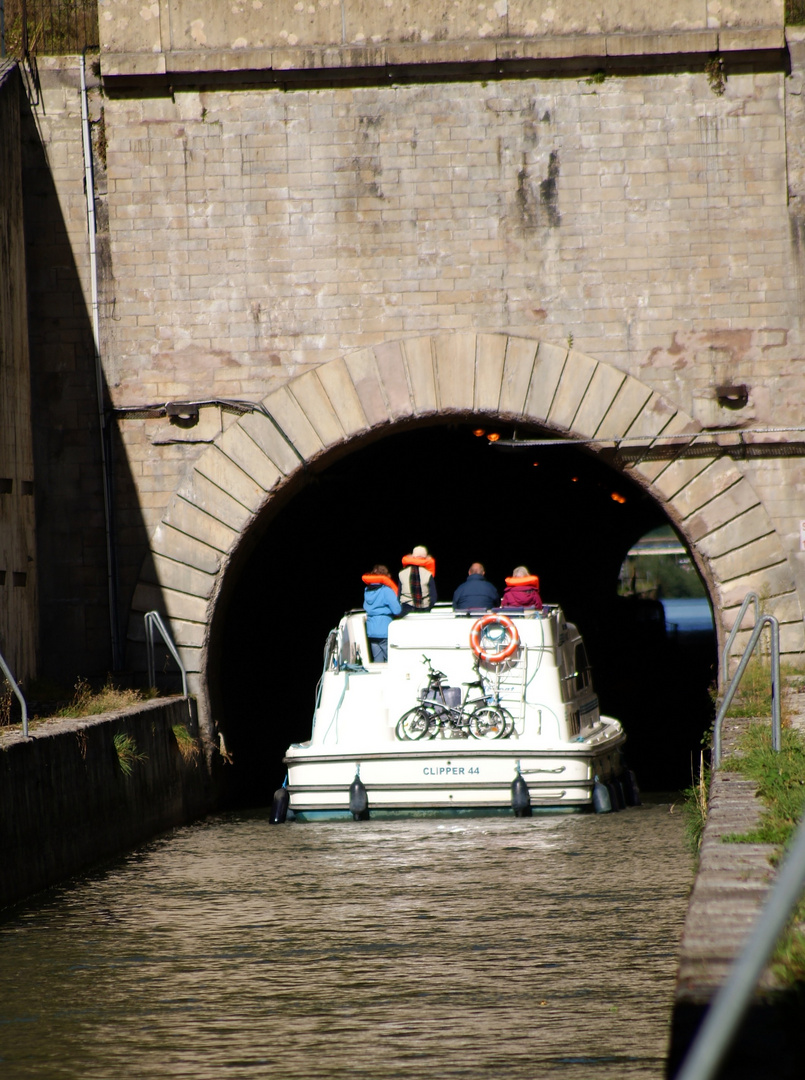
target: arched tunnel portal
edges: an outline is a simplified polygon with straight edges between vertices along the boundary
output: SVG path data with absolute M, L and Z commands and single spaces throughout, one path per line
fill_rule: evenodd
M 263 410 L 240 418 L 199 460 L 158 526 L 133 604 L 132 627 L 154 605 L 164 610 L 198 689 L 209 733 L 222 732 L 233 763 L 226 771 L 230 799 L 265 803 L 283 774 L 282 754 L 289 743 L 307 737 L 326 634 L 345 611 L 362 603 L 361 575 L 379 561 L 397 571 L 402 555 L 422 543 L 436 556 L 439 597 L 448 601 L 473 560 L 481 560 L 496 585 L 520 562 L 539 574 L 544 599 L 560 604 L 585 635 L 603 710 L 623 719 L 629 738 L 631 763 L 649 788 L 667 789 L 684 785 L 712 711 L 708 690 L 716 676 L 714 637 L 693 652 L 649 641 L 617 602 L 618 571 L 629 549 L 646 531 L 672 523 L 703 577 L 722 635 L 749 588 L 763 592 L 782 622 L 784 651 L 802 651 L 802 612 L 785 553 L 756 494 L 733 462 L 719 456 L 651 455 L 656 446 L 685 447 L 700 431 L 697 424 L 645 384 L 602 362 L 546 343 L 502 335 L 459 334 L 403 341 L 350 355 L 295 378 L 263 401 Z M 505 449 L 510 441 L 544 441 L 546 435 L 558 443 Z M 626 465 L 620 451 L 628 444 L 643 454 Z M 485 436 L 493 430 L 502 436 L 496 447 Z
M 584 633 L 603 710 L 622 719 L 629 734 L 631 758 L 644 784 L 662 788 L 681 787 L 711 713 L 708 686 L 715 677 L 715 640 L 712 634 L 693 651 L 672 638 L 645 640 L 646 631 L 617 597 L 618 573 L 631 544 L 669 518 L 644 489 L 591 454 L 567 446 L 507 454 L 473 433 L 473 423 L 453 421 L 392 434 L 323 468 L 310 470 L 270 523 L 237 572 L 212 625 L 211 652 L 217 658 L 213 679 L 215 709 L 232 755 L 232 796 L 263 802 L 283 777 L 282 754 L 290 742 L 308 738 L 325 637 L 344 612 L 362 604 L 361 575 L 379 561 L 398 571 L 401 557 L 421 542 L 436 556 L 439 599 L 449 601 L 472 561 L 482 561 L 489 579 L 502 591 L 504 578 L 521 562 L 538 573 L 545 602 L 558 603 Z

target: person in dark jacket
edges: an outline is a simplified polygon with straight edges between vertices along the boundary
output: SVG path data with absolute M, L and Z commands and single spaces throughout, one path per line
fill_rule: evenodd
M 526 566 L 519 566 L 514 569 L 512 576 L 505 579 L 506 585 L 501 602 L 501 607 L 533 608 L 542 611 L 543 605 L 538 589 L 540 585 L 538 576 L 530 574 Z
M 401 614 L 401 606 L 398 599 L 398 586 L 391 578 L 387 566 L 376 563 L 371 573 L 361 576 L 365 586 L 363 607 L 366 612 L 366 631 L 374 662 L 386 662 L 388 657 L 388 627 L 393 619 Z
M 469 568 L 467 580 L 456 589 L 453 596 L 453 610 L 487 610 L 499 605 L 499 594 L 496 588 L 485 579 L 485 570 L 482 564 L 475 562 Z

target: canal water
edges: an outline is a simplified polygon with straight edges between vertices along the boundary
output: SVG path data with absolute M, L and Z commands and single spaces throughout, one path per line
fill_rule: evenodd
M 423 1077 L 585 1080 L 662 1077 L 679 939 L 692 875 L 691 856 L 684 850 L 680 809 L 661 801 L 608 816 L 445 819 L 269 826 L 266 812 L 228 813 L 175 832 L 6 914 L 0 926 L 0 1074 L 5 1078 L 234 1078 L 419 1080 Z

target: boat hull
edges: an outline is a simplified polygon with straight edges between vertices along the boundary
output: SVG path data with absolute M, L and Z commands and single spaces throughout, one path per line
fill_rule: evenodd
M 451 807 L 439 807 L 415 809 L 410 806 L 374 809 L 370 812 L 372 820 L 395 820 L 427 818 L 474 818 L 479 817 L 499 818 L 512 816 L 511 807 Z M 347 810 L 310 810 L 293 812 L 291 819 L 302 823 L 353 820 L 353 815 Z M 554 815 L 587 813 L 591 808 L 587 805 L 558 807 L 554 806 L 533 806 L 533 813 Z
M 528 813 L 528 809 L 562 811 L 592 808 L 596 778 L 606 784 L 617 780 L 623 768 L 620 749 L 626 737 L 618 720 L 601 715 L 580 634 L 556 606 L 538 613 L 465 613 L 438 606 L 432 611 L 398 619 L 389 628 L 388 662 L 370 660 L 363 611 L 349 612 L 328 639 L 310 741 L 289 746 L 285 758 L 290 811 L 298 818 L 343 815 L 365 816 L 367 799 L 370 814 Z
M 579 751 L 559 750 L 536 752 L 510 746 L 503 749 L 482 749 L 474 739 L 472 745 L 417 745 L 406 751 L 295 755 L 291 750 L 286 758 L 290 807 L 296 816 L 343 812 L 348 814 L 350 786 L 358 774 L 368 794 L 370 813 L 391 812 L 512 811 L 512 784 L 519 773 L 527 783 L 531 806 L 535 809 L 584 809 L 591 806 L 595 776 L 606 782 L 616 779 L 621 769 L 619 748 L 624 739 L 620 735 L 593 749 Z

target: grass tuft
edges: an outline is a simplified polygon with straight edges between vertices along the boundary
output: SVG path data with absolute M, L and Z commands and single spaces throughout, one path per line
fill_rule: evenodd
M 750 725 L 739 740 L 740 755 L 724 761 L 723 767 L 743 774 L 757 784 L 758 794 L 765 806 L 759 825 L 754 829 L 730 838 L 738 842 L 765 843 L 783 846 L 789 841 L 805 809 L 805 742 L 798 732 L 785 728 L 781 731 L 781 749 L 779 753 L 773 752 L 771 727 L 764 724 L 756 723 Z
M 771 660 L 768 654 L 756 653 L 748 663 L 726 715 L 728 717 L 770 717 L 772 710 Z M 780 672 L 782 681 L 794 692 L 800 691 L 803 678 L 801 668 L 788 664 L 781 664 Z M 784 691 L 781 695 L 781 717 L 784 724 L 789 720 L 791 711 Z M 714 684 L 710 690 L 711 700 L 718 706 L 718 690 Z
M 61 718 L 80 718 L 130 707 L 155 696 L 155 691 L 151 690 L 145 692 L 133 689 L 123 689 L 115 686 L 110 677 L 99 691 L 95 692 L 87 680 L 79 677 L 75 685 L 73 698 L 70 704 L 59 710 L 55 715 Z
M 682 806 L 685 826 L 685 840 L 690 851 L 697 859 L 700 851 L 708 810 L 709 770 L 705 764 L 703 751 L 700 755 L 698 780 L 693 775 L 691 787 L 684 789 Z
M 724 768 L 739 772 L 757 784 L 758 794 L 765 804 L 761 820 L 757 827 L 742 834 L 734 834 L 724 837 L 725 842 L 761 843 L 774 845 L 777 849 L 772 862 L 779 862 L 784 848 L 789 843 L 805 809 L 805 740 L 799 732 L 783 728 L 780 753 L 773 751 L 771 728 L 765 724 L 757 723 L 749 726 L 739 739 L 739 754 L 724 761 Z M 776 976 L 784 985 L 805 984 L 805 897 L 794 912 L 788 928 L 778 943 L 771 966 Z
M 121 771 L 127 776 L 131 775 L 134 764 L 147 760 L 147 755 L 138 752 L 136 741 L 131 735 L 120 732 L 113 735 L 113 742 Z
M 200 748 L 197 741 L 183 724 L 176 724 L 171 727 L 183 760 L 187 763 L 192 763 L 196 761 L 200 755 Z
M 9 726 L 12 722 L 12 707 L 14 699 L 14 695 L 12 689 L 5 680 L 0 685 L 0 727 Z

